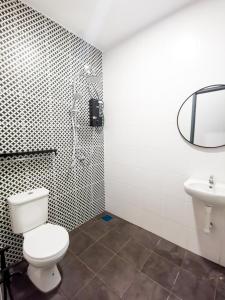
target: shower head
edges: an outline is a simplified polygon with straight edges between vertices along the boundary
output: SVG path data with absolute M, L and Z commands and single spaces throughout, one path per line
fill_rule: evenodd
M 93 72 L 92 66 L 88 65 L 84 65 L 84 66 L 80 72 L 78 74 L 79 76 L 84 77 L 91 76 Z
M 91 74 L 93 71 L 92 66 L 90 65 L 85 65 L 84 68 L 84 70 L 83 70 L 86 74 L 91 75 Z
M 82 97 L 82 95 L 75 91 L 74 94 L 74 99 L 77 100 L 81 99 Z
M 86 77 L 87 82 L 91 84 L 98 84 L 100 81 L 100 77 L 96 75 L 90 75 Z
M 79 99 L 79 98 L 77 95 L 77 88 L 81 83 L 82 85 L 82 80 L 80 79 L 83 79 L 87 84 L 86 86 L 91 98 L 95 98 L 99 99 L 99 95 L 97 90 L 97 86 L 98 86 L 101 80 L 101 76 L 97 75 L 95 71 L 93 69 L 91 65 L 87 65 L 87 63 L 80 72 L 75 75 L 73 83 L 74 87 L 74 95 L 75 101 Z
M 100 79 L 100 78 L 94 71 L 91 65 L 85 65 L 83 69 L 80 71 L 79 76 L 80 77 L 81 77 L 85 78 L 88 83 L 93 83 L 91 84 L 98 83 L 99 83 Z

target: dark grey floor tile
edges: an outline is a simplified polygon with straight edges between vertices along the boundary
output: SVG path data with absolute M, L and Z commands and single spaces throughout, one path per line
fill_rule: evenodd
M 156 284 L 156 286 L 154 290 L 153 291 L 152 295 L 152 299 L 157 300 L 168 300 L 169 292 L 160 286 Z
M 152 233 L 135 225 L 128 222 L 124 222 L 117 226 L 116 229 L 126 235 L 131 237 L 141 244 L 145 247 L 149 249 L 154 249 L 156 245 L 156 244 L 159 240 L 159 237 Z
M 75 296 L 74 300 L 117 300 L 121 299 L 117 296 L 115 292 L 114 292 L 108 288 L 107 288 L 105 284 L 97 278 L 94 278 L 90 283 Z
M 147 260 L 151 252 L 144 247 L 136 242 L 136 241 L 132 239 L 119 251 L 118 255 L 122 257 L 132 264 L 135 268 L 140 269 L 141 269 Z
M 215 300 L 225 300 L 225 296 L 222 295 L 222 294 L 217 291 L 216 292 Z
M 97 272 L 111 259 L 114 254 L 114 252 L 113 252 L 99 243 L 96 243 L 91 246 L 85 251 L 81 254 L 80 259 L 89 267 L 95 272 Z
M 27 275 L 23 274 L 24 275 L 17 275 L 11 278 L 11 289 L 12 293 L 14 296 L 14 300 L 66 300 L 65 296 L 63 296 L 60 292 L 58 287 L 54 290 L 48 293 L 43 293 L 37 289 L 29 279 Z M 21 266 L 15 270 L 21 270 Z
M 160 238 L 156 235 L 144 229 L 138 227 L 138 228 L 135 232 L 133 236 L 134 239 L 145 247 L 152 250 L 155 249 L 156 245 Z
M 133 236 L 139 227 L 124 220 L 124 221 L 117 225 L 115 229 L 120 232 L 124 234 L 124 236 L 131 237 Z
M 225 300 L 225 296 L 219 292 L 217 290 L 216 293 L 215 300 Z
M 164 287 L 168 289 L 170 289 L 173 287 L 175 280 L 177 277 L 179 271 L 179 267 L 173 263 L 163 258 L 157 254 L 156 253 L 152 253 L 145 264 L 142 270 L 142 271 L 155 281 L 162 285 Z
M 167 300 L 183 300 L 181 298 L 176 296 L 172 294 L 170 294 Z
M 109 223 L 102 220 L 97 220 L 94 224 L 84 230 L 86 234 L 88 234 L 92 239 L 96 240 L 98 239 L 108 232 L 113 229 L 113 225 L 112 228 Z
M 71 298 L 75 293 L 86 284 L 94 277 L 94 274 L 79 260 L 74 256 L 70 261 L 70 262 L 66 264 L 61 266 L 62 272 L 62 282 L 60 288 L 67 298 Z
M 39 291 L 36 291 L 32 296 L 28 298 L 24 298 L 23 300 L 67 300 L 67 299 L 62 293 L 58 292 L 53 292 L 55 291 L 48 293 L 43 293 Z M 14 299 L 14 300 L 18 300 L 16 299 L 18 298 Z
M 98 275 L 99 278 L 103 280 L 106 284 L 108 286 L 113 290 L 114 290 L 121 298 L 125 292 L 132 282 L 133 281 L 136 274 L 135 268 L 127 263 L 122 259 L 118 256 L 116 255 L 100 272 Z
M 205 279 L 201 279 L 190 272 L 183 270 L 181 270 L 175 284 L 173 288 L 173 291 L 176 295 L 184 300 L 214 300 L 215 290 L 215 283 L 213 280 Z
M 14 272 L 20 272 L 24 274 L 26 273 L 28 267 L 28 263 L 24 258 L 23 260 L 15 265 L 16 266 L 11 267 L 11 271 Z
M 113 230 L 111 231 L 99 240 L 99 242 L 103 244 L 110 249 L 116 252 L 118 252 L 122 247 L 129 239 L 129 236 L 126 235 L 122 233 L 115 230 Z
M 91 219 L 78 227 L 78 229 L 84 231 L 95 224 L 98 220 L 99 219 L 94 218 L 92 219 Z
M 182 264 L 185 252 L 185 250 L 179 246 L 176 245 L 164 239 L 160 239 L 156 246 L 155 251 L 156 252 L 160 255 L 166 258 L 171 261 L 180 266 Z
M 77 255 L 79 255 L 87 248 L 92 244 L 94 243 L 94 240 L 89 237 L 85 232 L 79 231 L 78 232 L 74 234 L 71 238 L 69 247 L 70 251 L 71 251 Z
M 75 228 L 71 231 L 69 233 L 70 239 L 71 239 L 73 235 L 80 231 L 80 227 L 76 227 L 78 228 Z
M 220 276 L 218 279 L 217 285 L 217 289 L 218 293 L 219 294 L 224 297 L 225 297 L 225 276 Z
M 63 258 L 58 264 L 61 268 L 63 265 L 66 265 L 70 263 L 74 258 L 74 254 L 68 249 Z
M 202 257 L 188 251 L 186 251 L 184 258 L 182 267 L 187 270 L 190 271 L 197 276 L 201 278 L 209 278 L 211 279 L 216 278 L 220 275 L 224 274 L 225 272 L 223 267 L 208 260 Z
M 94 218 L 79 226 L 79 230 L 83 231 L 88 232 L 90 231 L 92 233 L 92 237 L 96 238 L 95 239 L 99 238 L 99 237 L 98 233 L 94 232 L 94 235 L 91 231 L 96 231 L 94 229 L 92 230 L 91 229 L 92 226 L 96 226 L 96 230 L 100 227 L 103 227 L 104 229 L 108 229 L 105 231 L 103 229 L 103 231 L 101 230 L 102 228 L 99 229 L 100 231 L 100 236 L 106 232 L 108 230 L 111 230 L 117 225 L 118 225 L 122 222 L 126 222 L 119 218 L 118 217 L 106 212 L 104 212 L 98 215 Z M 103 216 L 107 214 L 112 215 L 113 218 L 109 221 L 107 222 L 102 219 Z M 95 225 L 97 223 L 98 223 L 102 225 L 102 226 Z
M 132 284 L 131 285 L 125 293 L 123 297 L 123 300 L 147 300 L 151 299 L 156 300 L 167 300 L 169 294 L 170 293 L 158 285 L 150 279 L 144 274 L 142 273 L 138 273 L 135 278 Z
M 16 299 L 17 300 L 21 300 L 28 299 L 34 295 L 37 291 L 37 289 L 31 282 L 26 274 L 22 275 L 18 275 L 14 276 L 11 280 L 11 291 L 14 296 Z

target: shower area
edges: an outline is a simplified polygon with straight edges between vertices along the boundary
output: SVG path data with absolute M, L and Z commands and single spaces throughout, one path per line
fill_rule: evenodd
M 79 72 L 75 74 L 72 83 L 73 95 L 69 113 L 71 123 L 72 141 L 71 163 L 68 172 L 68 176 L 72 176 L 77 179 L 77 187 L 85 188 L 83 196 L 87 199 L 81 203 L 78 203 L 77 212 L 78 212 L 77 225 L 79 225 L 98 214 L 104 206 L 102 202 L 101 209 L 95 198 L 98 198 L 101 202 L 104 198 L 104 188 L 101 184 L 104 179 L 104 168 L 103 164 L 104 158 L 103 140 L 104 120 L 104 105 L 102 91 L 102 74 L 97 72 L 97 70 L 94 65 L 85 64 Z M 92 111 L 93 101 L 97 102 L 98 113 Z M 101 126 L 92 123 L 96 119 L 101 117 L 102 121 Z M 76 199 L 79 199 L 79 192 Z
M 1 54 L 4 62 L 1 66 L 1 74 L 2 88 L 0 110 L 3 116 L 0 120 L 1 130 L 0 153 L 55 149 L 57 153 L 29 155 L 29 159 L 20 160 L 14 157 L 7 162 L 0 160 L 0 184 L 1 188 L 0 209 L 0 247 L 10 246 L 7 258 L 8 262 L 20 261 L 22 255 L 22 237 L 14 235 L 11 230 L 7 202 L 9 196 L 20 192 L 45 186 L 50 191 L 49 200 L 49 221 L 63 226 L 69 231 L 95 216 L 104 210 L 105 205 L 104 186 L 104 131 L 103 126 L 90 126 L 90 99 L 97 100 L 99 108 L 103 113 L 102 62 L 102 52 L 31 8 L 16 0 L 10 1 L 4 0 L 0 3 L 2 15 L 0 15 L 2 35 Z
M 99 133 L 103 130 L 104 120 L 104 104 L 103 99 L 100 98 L 100 94 L 101 82 L 102 78 L 96 74 L 91 65 L 85 65 L 83 69 L 76 75 L 73 81 L 73 99 L 71 109 L 70 111 L 73 137 L 73 152 L 72 157 L 71 168 L 74 168 L 77 160 L 80 164 L 87 165 L 91 164 L 93 153 L 94 155 L 94 132 Z M 92 128 L 91 144 L 90 151 L 87 153 L 85 149 L 79 142 L 79 134 L 81 129 L 82 131 L 82 126 L 79 122 L 79 111 L 82 101 L 86 102 L 85 104 L 89 103 L 89 124 Z M 98 102 L 97 103 L 96 107 L 98 111 L 93 111 L 92 107 L 94 102 Z M 96 120 L 100 118 L 102 124 L 94 123 L 95 119 Z M 90 98 L 88 102 L 86 98 Z

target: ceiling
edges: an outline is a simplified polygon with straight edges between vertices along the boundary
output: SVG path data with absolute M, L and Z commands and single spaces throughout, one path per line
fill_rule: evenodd
M 106 51 L 134 34 L 147 26 L 152 24 L 186 6 L 197 1 L 198 0 L 23 0 L 21 1 L 40 12 L 61 25 L 78 36 L 82 38 L 102 51 Z

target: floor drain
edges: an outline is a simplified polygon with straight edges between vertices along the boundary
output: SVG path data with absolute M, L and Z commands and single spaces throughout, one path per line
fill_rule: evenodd
M 108 215 L 104 215 L 102 218 L 103 220 L 107 222 L 111 220 L 112 218 L 112 216 Z

